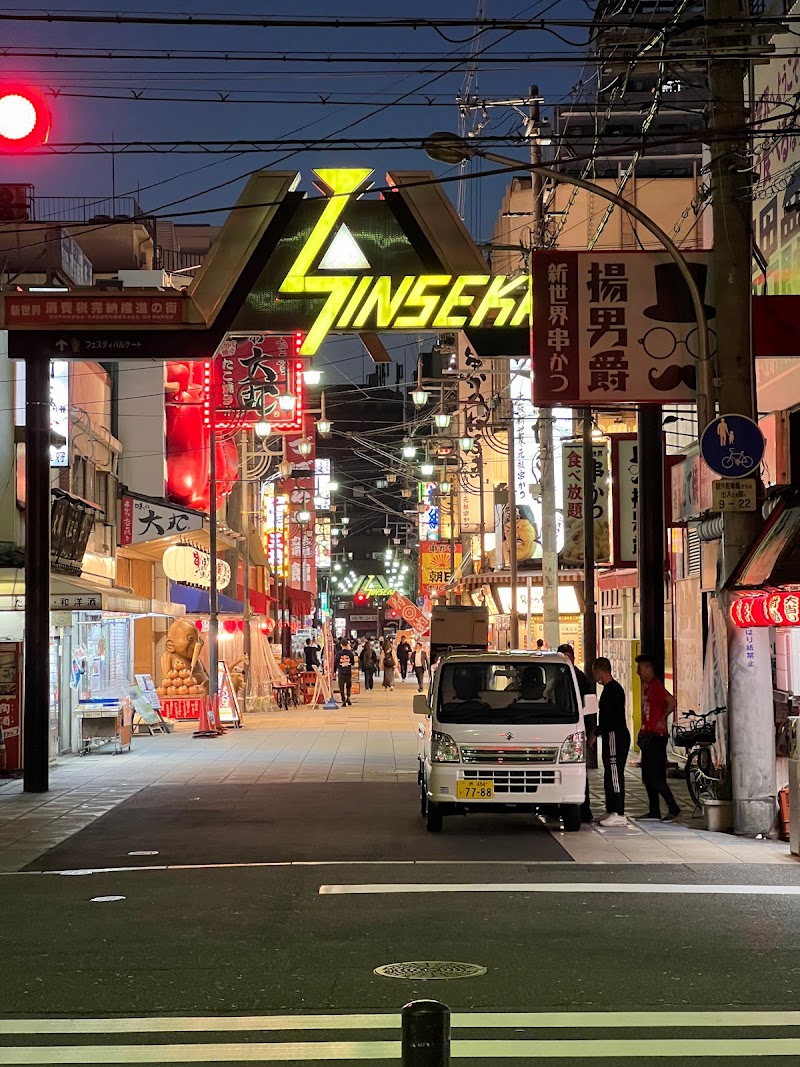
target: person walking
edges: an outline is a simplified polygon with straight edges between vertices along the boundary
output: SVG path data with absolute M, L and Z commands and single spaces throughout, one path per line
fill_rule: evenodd
M 390 639 L 386 641 L 381 659 L 381 667 L 383 671 L 383 677 L 382 684 L 385 689 L 389 690 L 393 690 L 394 674 L 395 673 L 396 661 L 394 650 Z
M 367 638 L 359 656 L 359 666 L 364 675 L 365 685 L 365 690 L 372 690 L 374 685 L 374 675 L 379 667 L 379 658 L 375 649 L 372 645 L 371 640 Z
M 592 666 L 595 679 L 603 688 L 599 700 L 599 714 L 597 735 L 603 742 L 604 789 L 607 815 L 598 824 L 605 827 L 628 825 L 625 815 L 625 768 L 631 740 L 627 724 L 625 693 L 620 683 L 613 678 L 610 661 L 604 657 L 599 657 Z
M 675 698 L 666 688 L 662 680 L 656 677 L 655 662 L 648 654 L 637 655 L 637 673 L 642 683 L 642 715 L 638 741 L 641 754 L 641 767 L 642 779 L 648 795 L 649 809 L 639 819 L 661 820 L 660 807 L 660 798 L 664 799 L 668 809 L 662 821 L 673 822 L 681 812 L 666 779 L 666 756 L 668 737 L 668 718 L 675 711 L 677 704 Z
M 418 685 L 418 692 L 423 692 L 423 681 L 426 670 L 430 673 L 430 665 L 429 658 L 425 649 L 421 642 L 417 639 L 411 654 L 411 663 L 412 669 L 416 677 Z
M 411 646 L 407 639 L 403 636 L 397 646 L 396 653 L 399 666 L 401 679 L 404 681 L 407 676 L 409 664 L 409 659 L 412 651 Z
M 586 764 L 587 772 L 584 803 L 581 808 L 581 821 L 586 824 L 591 824 L 593 820 L 589 787 L 589 781 L 588 770 L 597 767 L 596 752 L 596 739 L 597 717 L 594 713 L 584 714 L 584 727 L 586 736 L 587 754 Z M 586 675 L 575 663 L 573 645 L 566 643 L 558 646 L 557 651 L 565 656 L 572 665 L 575 672 L 582 704 L 585 706 L 586 696 L 595 694 L 595 688 Z
M 320 650 L 319 646 L 312 642 L 312 638 L 308 638 L 303 649 L 305 661 L 305 668 L 308 673 L 312 671 L 320 666 L 319 654 Z
M 352 706 L 351 694 L 352 688 L 352 671 L 356 661 L 355 656 L 350 646 L 349 640 L 345 639 L 342 643 L 341 649 L 337 654 L 334 661 L 334 670 L 337 675 L 338 684 L 343 706 Z

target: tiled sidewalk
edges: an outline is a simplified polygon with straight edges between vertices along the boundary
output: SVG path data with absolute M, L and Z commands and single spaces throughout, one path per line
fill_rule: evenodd
M 175 785 L 191 783 L 415 782 L 418 722 L 410 709 L 415 686 L 408 682 L 390 693 L 379 687 L 354 698 L 353 708 L 330 711 L 303 706 L 286 712 L 247 714 L 245 727 L 212 739 L 193 739 L 194 724 L 179 724 L 171 735 L 135 736 L 132 752 L 116 756 L 103 749 L 84 758 L 64 757 L 51 770 L 51 791 L 46 794 L 23 794 L 21 782 L 0 783 L 0 873 L 16 871 L 139 791 L 153 785 Z M 702 831 L 702 819 L 694 819 L 682 783 L 671 783 L 684 810 L 679 824 L 642 823 L 619 829 L 583 828 L 580 834 L 559 834 L 559 840 L 577 863 L 795 863 L 783 841 L 752 841 Z M 628 811 L 635 815 L 647 807 L 638 770 L 632 767 L 627 775 Z M 601 772 L 591 772 L 594 814 L 603 814 Z

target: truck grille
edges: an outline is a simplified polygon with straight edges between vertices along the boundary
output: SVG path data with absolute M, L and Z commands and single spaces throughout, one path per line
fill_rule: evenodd
M 478 747 L 467 747 L 461 746 L 461 760 L 465 764 L 531 764 L 556 763 L 560 750 L 556 747 L 514 748 L 509 749 Z
M 496 794 L 535 792 L 540 785 L 554 785 L 560 783 L 560 772 L 553 770 L 519 770 L 482 770 L 478 772 L 465 772 L 463 776 L 465 780 L 474 779 L 493 780 Z

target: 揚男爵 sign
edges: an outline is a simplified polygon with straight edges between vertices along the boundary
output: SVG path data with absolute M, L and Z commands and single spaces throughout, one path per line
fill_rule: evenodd
M 698 327 L 690 292 L 675 263 L 667 253 L 581 252 L 547 252 L 534 255 L 534 402 L 539 405 L 606 405 L 630 402 L 643 403 L 687 402 L 695 398 L 697 360 L 700 354 Z M 685 253 L 688 267 L 704 301 L 712 291 L 708 253 Z M 704 305 L 706 320 L 714 320 L 713 298 Z M 711 354 L 716 346 L 713 327 L 709 334 Z

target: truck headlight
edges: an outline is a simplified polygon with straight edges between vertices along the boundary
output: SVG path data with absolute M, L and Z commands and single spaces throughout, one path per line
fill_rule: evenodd
M 559 762 L 564 763 L 578 763 L 585 762 L 585 732 L 579 731 L 568 736 L 564 741 L 561 746 Z
M 437 732 L 433 732 L 432 737 L 432 762 L 457 763 L 460 759 L 458 746 L 452 737 L 446 734 Z

